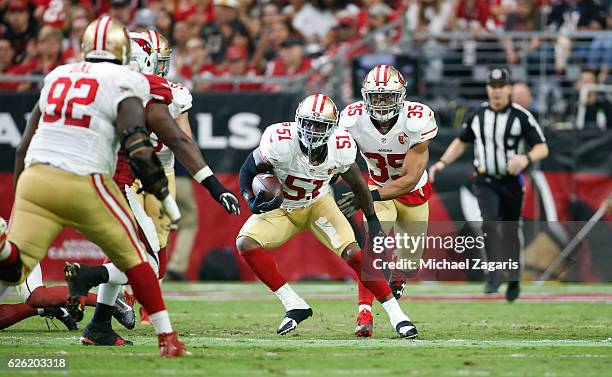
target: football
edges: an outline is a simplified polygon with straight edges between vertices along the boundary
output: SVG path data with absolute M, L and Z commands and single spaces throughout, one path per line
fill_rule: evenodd
M 282 196 L 282 186 L 278 178 L 272 174 L 266 173 L 262 173 L 257 175 L 256 175 L 252 183 L 252 188 L 253 194 L 257 196 L 261 192 L 263 192 L 263 198 L 265 201 L 269 201 L 278 196 Z

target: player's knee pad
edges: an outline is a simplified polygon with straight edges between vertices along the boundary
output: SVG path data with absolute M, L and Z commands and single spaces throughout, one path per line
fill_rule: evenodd
M 250 251 L 254 249 L 258 249 L 262 247 L 258 242 L 247 236 L 242 235 L 244 236 L 238 236 L 236 240 L 236 247 L 240 254 L 243 255 L 250 252 Z

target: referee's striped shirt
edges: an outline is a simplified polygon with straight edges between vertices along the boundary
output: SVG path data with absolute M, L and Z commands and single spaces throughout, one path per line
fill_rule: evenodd
M 484 102 L 477 110 L 468 116 L 463 124 L 459 139 L 464 142 L 474 143 L 474 165 L 479 174 L 498 176 L 508 175 L 506 168 L 508 160 L 515 154 L 523 154 L 527 152 L 526 146 L 531 147 L 536 144 L 545 143 L 545 137 L 537 121 L 530 112 L 516 103 L 512 103 L 499 111 L 495 111 L 489 106 L 488 102 Z

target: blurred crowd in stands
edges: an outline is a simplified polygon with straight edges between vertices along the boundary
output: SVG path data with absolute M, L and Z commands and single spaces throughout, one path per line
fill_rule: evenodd
M 578 49 L 572 45 L 575 40 L 563 36 L 576 31 L 609 31 L 612 26 L 612 0 L 364 0 L 351 2 L 343 0 L 73 0 L 0 0 L 0 74 L 11 75 L 45 74 L 58 65 L 81 60 L 80 39 L 88 22 L 103 14 L 109 14 L 123 22 L 133 31 L 155 28 L 170 39 L 174 52 L 169 79 L 184 82 L 193 91 L 279 90 L 283 87 L 274 80 L 229 81 L 232 76 L 267 77 L 295 77 L 303 74 L 309 78 L 309 84 L 318 89 L 328 77 L 322 67 L 332 59 L 342 59 L 348 64 L 353 56 L 371 52 L 405 53 L 418 51 L 419 58 L 426 60 L 451 48 L 454 34 L 467 36 L 458 45 L 463 54 L 462 65 L 467 66 L 482 63 L 501 63 L 511 66 L 527 60 L 551 60 L 552 74 L 563 75 L 569 63 L 578 59 L 581 69 L 593 70 L 597 83 L 610 83 L 609 69 L 612 64 L 612 37 L 610 32 L 587 37 Z M 481 47 L 480 42 L 493 41 L 502 53 L 503 62 L 481 61 L 476 54 Z M 514 37 L 505 32 L 549 31 L 557 35 L 549 46 L 542 49 L 542 37 Z M 21 90 L 36 88 L 37 82 L 0 82 L 0 89 Z M 367 43 L 362 42 L 366 35 L 374 36 Z M 405 35 L 410 35 L 410 44 L 405 44 Z M 385 27 L 399 18 L 394 27 Z M 228 77 L 227 83 L 219 79 Z

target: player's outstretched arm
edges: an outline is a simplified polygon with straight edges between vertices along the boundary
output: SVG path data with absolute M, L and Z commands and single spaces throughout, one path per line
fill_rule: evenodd
M 160 141 L 168 147 L 175 155 L 178 160 L 198 183 L 202 184 L 210 193 L 212 197 L 222 205 L 228 213 L 233 213 L 238 216 L 240 212 L 240 205 L 237 196 L 221 184 L 205 161 L 198 146 L 186 132 L 185 127 L 190 130 L 186 113 L 182 114 L 179 118 L 183 117 L 179 126 L 171 116 L 166 105 L 162 103 L 151 103 L 146 113 L 146 117 L 148 128 L 158 136 Z
M 372 197 L 376 200 L 390 200 L 410 193 L 418 183 L 421 178 L 429 160 L 429 141 L 425 141 L 415 145 L 406 153 L 402 167 L 402 176 L 398 179 L 390 182 L 372 192 Z
M 32 138 L 38 126 L 40 120 L 41 114 L 38 101 L 37 101 L 33 108 L 29 118 L 28 119 L 22 140 L 16 149 L 13 184 L 13 193 L 16 190 L 18 179 L 25 167 L 24 161 Z
M 249 209 L 255 214 L 259 214 L 279 208 L 283 200 L 282 196 L 276 197 L 268 202 L 264 201 L 261 193 L 257 196 L 255 196 L 252 190 L 252 185 L 254 177 L 258 174 L 272 171 L 273 166 L 261 153 L 259 147 L 247 156 L 247 157 L 240 170 L 239 180 L 240 184 L 240 192 L 249 205 Z
M 345 173 L 341 174 L 342 179 L 349 185 L 354 194 L 353 203 L 362 209 L 368 225 L 368 233 L 373 236 L 384 235 L 378 219 L 376 215 L 371 194 L 366 182 L 363 178 L 357 163 L 353 163 L 349 169 Z

